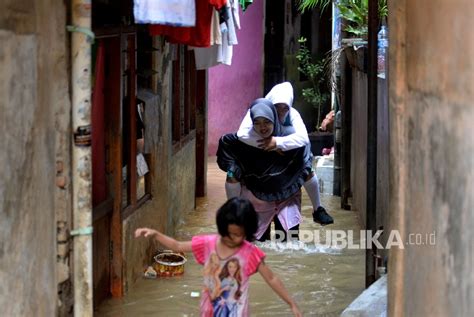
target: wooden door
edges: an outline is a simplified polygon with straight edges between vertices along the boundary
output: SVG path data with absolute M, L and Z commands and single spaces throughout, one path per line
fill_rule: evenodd
M 283 61 L 284 51 L 285 17 L 285 2 L 282 0 L 266 1 L 265 26 L 266 30 L 264 44 L 265 59 L 264 74 L 264 91 L 267 92 L 276 84 L 281 83 L 284 79 L 284 59 Z
M 94 84 L 92 102 L 92 138 L 93 216 L 93 267 L 94 305 L 96 306 L 111 294 L 112 259 L 113 253 L 112 224 L 115 205 L 114 196 L 114 190 L 121 178 L 120 161 L 120 155 L 116 155 L 120 148 L 120 85 L 121 81 L 120 72 L 120 40 L 118 36 L 98 40 L 98 47 L 95 55 Z

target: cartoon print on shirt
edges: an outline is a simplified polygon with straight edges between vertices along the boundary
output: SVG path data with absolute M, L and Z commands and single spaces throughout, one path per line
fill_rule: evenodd
M 203 270 L 204 282 L 204 292 L 207 292 L 211 301 L 215 300 L 219 296 L 220 290 L 220 281 L 219 276 L 222 270 L 219 258 L 216 253 L 211 253 L 208 261 Z
M 213 300 L 214 315 L 215 317 L 234 316 L 238 316 L 238 311 L 240 302 L 239 300 L 242 294 L 240 290 L 242 281 L 241 272 L 241 264 L 237 258 L 232 258 L 225 263 L 219 276 L 220 284 L 220 288 L 219 292 L 220 296 Z

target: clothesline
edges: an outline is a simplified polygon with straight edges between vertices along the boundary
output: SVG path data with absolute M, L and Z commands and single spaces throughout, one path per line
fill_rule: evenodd
M 195 51 L 196 69 L 206 69 L 220 64 L 231 65 L 233 53 L 233 46 L 238 44 L 236 30 L 241 28 L 239 13 L 239 6 L 244 12 L 253 1 L 253 0 L 167 0 L 134 0 L 134 14 L 136 23 L 149 24 L 149 33 L 154 36 L 159 35 L 163 36 L 171 43 L 187 45 Z

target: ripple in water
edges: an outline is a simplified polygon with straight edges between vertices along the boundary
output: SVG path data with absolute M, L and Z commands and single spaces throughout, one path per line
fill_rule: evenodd
M 326 254 L 341 254 L 342 249 L 336 246 L 333 246 L 321 244 L 308 244 L 304 242 L 300 241 L 292 240 L 294 241 L 282 242 L 270 241 L 260 242 L 256 242 L 256 245 L 264 249 L 275 251 L 281 253 L 291 252 L 296 252 L 300 251 L 305 254 L 313 254 L 317 253 Z

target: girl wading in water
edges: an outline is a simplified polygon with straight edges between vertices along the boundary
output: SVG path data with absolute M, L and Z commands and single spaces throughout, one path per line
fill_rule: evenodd
M 231 198 L 217 212 L 216 219 L 218 234 L 194 236 L 191 241 L 178 241 L 156 230 L 147 228 L 140 228 L 135 230 L 135 237 L 152 237 L 166 247 L 177 252 L 192 252 L 197 262 L 206 267 L 211 268 L 217 256 L 220 265 L 218 281 L 209 282 L 209 277 L 205 277 L 205 285 L 200 307 L 201 316 L 249 316 L 248 295 L 249 277 L 258 271 L 267 284 L 288 304 L 293 315 L 298 317 L 302 315 L 294 300 L 290 296 L 280 280 L 264 262 L 265 253 L 252 243 L 258 224 L 258 218 L 253 206 L 247 199 L 237 198 Z M 211 274 L 211 281 L 216 275 L 214 269 L 204 270 Z

